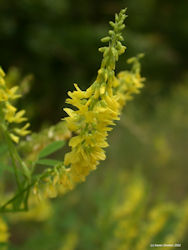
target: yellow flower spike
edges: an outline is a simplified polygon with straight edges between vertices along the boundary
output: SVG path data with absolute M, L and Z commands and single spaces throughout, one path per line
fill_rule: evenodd
M 126 17 L 125 12 L 127 10 L 122 10 L 119 15 L 116 15 L 114 24 L 112 25 L 114 29 L 109 31 L 109 36 L 101 41 L 104 42 L 109 42 L 108 46 L 100 48 L 99 51 L 103 53 L 103 59 L 95 81 L 86 91 L 80 89 L 77 84 L 74 84 L 75 90 L 68 93 L 69 98 L 67 98 L 66 103 L 71 104 L 74 108 L 64 108 L 64 110 L 68 115 L 65 119 L 68 128 L 75 133 L 69 143 L 71 150 L 65 154 L 63 166 L 64 169 L 59 180 L 55 180 L 57 179 L 53 173 L 52 178 L 52 184 L 54 179 L 54 181 L 59 192 L 64 193 L 73 188 L 78 183 L 84 181 L 87 176 L 91 171 L 95 170 L 100 161 L 105 160 L 106 156 L 103 148 L 108 146 L 107 140 L 108 132 L 111 131 L 115 121 L 118 120 L 123 106 L 128 97 L 132 95 L 140 86 L 140 66 L 136 59 L 133 66 L 134 70 L 125 74 L 130 74 L 130 84 L 126 79 L 123 73 L 123 78 L 119 78 L 115 76 L 115 66 L 120 54 L 121 54 L 125 51 L 125 47 L 121 43 L 123 39 L 121 35 L 121 32 L 124 27 L 123 23 Z M 46 188 L 46 194 L 52 196 L 54 191 L 50 185 L 50 181 L 45 184 Z M 131 89 L 131 91 L 126 91 L 126 89 Z
M 79 109 L 77 111 L 64 109 L 70 117 L 65 119 L 72 125 L 75 123 L 74 114 L 78 115 L 76 124 L 78 133 L 78 135 L 72 138 L 69 144 L 72 148 L 72 152 L 65 154 L 65 165 L 70 165 L 70 173 L 72 173 L 72 179 L 76 172 L 80 174 L 73 180 L 79 181 L 83 181 L 90 171 L 96 168 L 100 160 L 104 160 L 106 156 L 103 149 L 101 148 L 109 146 L 106 141 L 107 131 L 111 131 L 110 125 L 114 125 L 113 120 L 119 120 L 120 106 L 116 97 L 113 93 L 113 89 L 112 88 L 114 84 L 113 80 L 117 78 L 114 77 L 115 62 L 118 60 L 118 55 L 122 53 L 125 49 L 119 40 L 122 40 L 120 31 L 121 29 L 118 22 L 122 21 L 123 24 L 125 17 L 125 9 L 116 17 L 116 21 L 114 24 L 114 31 L 109 32 L 110 36 L 102 40 L 102 42 L 109 42 L 109 47 L 103 47 L 100 51 L 104 53 L 101 67 L 98 71 L 98 75 L 96 80 L 92 86 L 96 86 L 90 98 L 86 96 L 87 91 L 81 91 L 76 84 L 75 86 L 76 90 L 68 95 L 73 99 L 66 101 Z M 82 103 L 82 98 L 88 98 L 87 102 L 87 109 Z M 103 103 L 99 100 L 100 96 Z M 98 138 L 100 133 L 100 141 Z

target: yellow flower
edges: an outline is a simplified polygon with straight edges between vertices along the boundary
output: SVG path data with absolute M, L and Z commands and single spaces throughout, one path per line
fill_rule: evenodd
M 8 100 L 8 96 L 3 89 L 0 89 L 0 102 L 4 102 Z
M 25 115 L 25 110 L 22 110 L 17 112 L 17 108 L 12 104 L 12 100 L 14 100 L 20 97 L 21 96 L 17 93 L 18 91 L 18 86 L 15 86 L 11 88 L 8 88 L 4 79 L 5 75 L 4 71 L 0 67 L 0 101 L 2 108 L 2 115 L 3 115 L 2 119 L 4 120 L 6 127 L 6 129 L 10 137 L 13 141 L 17 143 L 19 142 L 19 137 L 16 135 L 23 136 L 25 136 L 30 133 L 30 131 L 26 129 L 29 127 L 29 123 L 28 123 L 24 126 L 21 128 L 16 127 L 12 126 L 9 126 L 10 124 L 15 123 L 19 124 L 27 120 L 27 118 L 23 116 Z M 15 132 L 17 135 L 13 133 Z
M 19 137 L 15 135 L 12 133 L 9 134 L 11 139 L 16 143 L 20 142 L 19 141 Z
M 20 129 L 21 128 L 16 128 L 14 129 L 15 133 L 21 136 L 25 136 L 29 134 L 31 132 L 28 130 L 27 129 L 30 125 L 28 122 L 25 126 Z
M 15 86 L 10 89 L 7 89 L 7 92 L 9 99 L 13 99 L 13 100 L 18 98 L 22 96 L 18 94 L 15 93 L 18 91 L 18 86 Z
M 9 122 L 10 123 L 12 123 L 13 122 L 16 111 L 16 108 L 9 103 L 7 103 L 6 102 L 4 111 L 5 115 L 5 120 Z

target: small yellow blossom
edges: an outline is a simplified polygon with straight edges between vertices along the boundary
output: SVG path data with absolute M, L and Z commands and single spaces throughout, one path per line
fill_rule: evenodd
M 19 141 L 19 137 L 15 135 L 12 133 L 9 134 L 11 139 L 16 143 L 20 142 Z

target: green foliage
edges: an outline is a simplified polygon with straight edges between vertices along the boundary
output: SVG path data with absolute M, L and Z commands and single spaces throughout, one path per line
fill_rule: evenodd
M 45 157 L 57 151 L 58 150 L 59 150 L 65 145 L 65 141 L 56 141 L 54 142 L 53 142 L 45 147 L 45 148 L 40 151 L 38 158 L 40 159 Z

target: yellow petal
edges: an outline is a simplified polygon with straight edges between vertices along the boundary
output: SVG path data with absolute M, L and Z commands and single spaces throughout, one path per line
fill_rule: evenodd
M 15 135 L 12 133 L 10 133 L 10 136 L 12 140 L 16 143 L 20 142 L 19 141 L 19 137 Z

